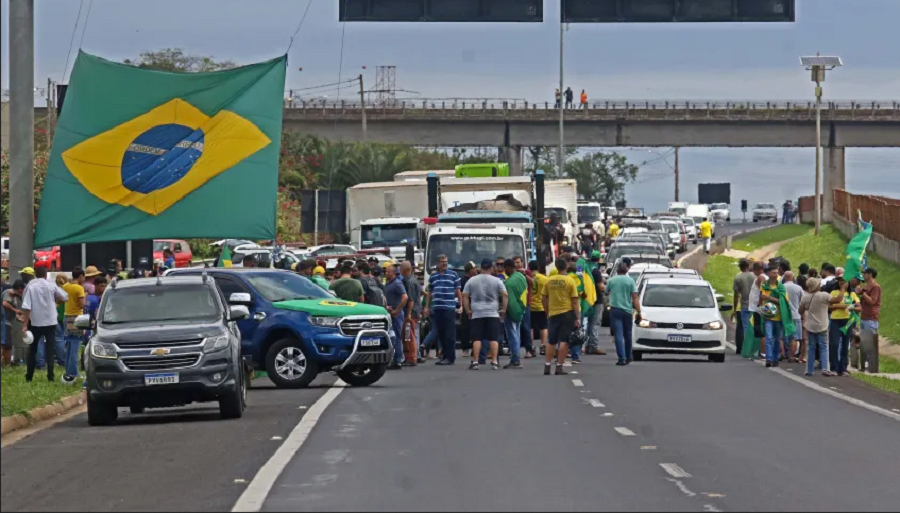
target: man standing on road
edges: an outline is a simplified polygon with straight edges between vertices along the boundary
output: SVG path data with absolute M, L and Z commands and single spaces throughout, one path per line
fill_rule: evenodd
M 639 320 L 641 313 L 638 292 L 635 281 L 628 274 L 628 266 L 623 262 L 618 265 L 617 275 L 609 280 L 606 287 L 609 292 L 610 309 L 610 323 L 614 334 L 618 360 L 616 365 L 623 366 L 630 364 L 633 360 L 632 347 L 634 342 L 632 337 L 635 312 Z
M 407 339 L 405 360 L 402 365 L 407 366 L 415 366 L 419 363 L 424 363 L 425 360 L 419 357 L 419 323 L 422 307 L 422 299 L 421 286 L 418 279 L 415 275 L 412 264 L 408 261 L 404 261 L 401 265 L 401 272 L 408 299 L 404 312 L 405 320 L 405 341 Z
M 752 268 L 752 272 L 755 277 L 750 289 L 748 309 L 750 322 L 744 326 L 744 340 L 741 354 L 743 358 L 754 360 L 758 357 L 762 357 L 761 339 L 765 338 L 763 319 L 759 312 L 762 283 L 765 281 L 764 268 L 762 262 L 754 262 Z
M 345 301 L 352 302 L 365 302 L 364 290 L 360 282 L 352 278 L 352 263 L 348 265 L 342 263 L 340 271 L 340 278 L 336 280 L 330 285 L 329 289 L 335 293 L 337 297 Z
M 436 365 L 443 366 L 455 365 L 456 355 L 456 319 L 457 305 L 462 305 L 461 281 L 456 272 L 448 269 L 449 263 L 447 255 L 438 255 L 436 271 L 429 276 L 427 299 L 427 305 L 423 313 L 431 319 L 431 329 L 436 330 L 443 357 Z
M 792 316 L 793 322 L 795 327 L 795 331 L 792 337 L 784 337 L 784 349 L 790 362 L 794 361 L 799 349 L 800 358 L 802 361 L 804 353 L 801 344 L 803 330 L 801 316 L 799 312 L 800 303 L 804 292 L 801 286 L 795 282 L 793 271 L 784 271 L 782 281 L 788 296 L 788 301 Z
M 700 237 L 702 241 L 704 250 L 706 254 L 709 254 L 711 245 L 712 231 L 712 225 L 709 221 L 708 218 L 704 218 L 703 222 L 700 225 L 699 232 L 700 230 Z
M 822 366 L 823 376 L 829 377 L 834 376 L 829 367 L 829 343 L 828 339 L 829 321 L 829 308 L 832 302 L 832 296 L 828 293 L 821 291 L 819 278 L 808 278 L 807 283 L 808 294 L 804 295 L 801 301 L 799 311 L 804 320 L 804 326 L 807 332 L 808 342 L 808 352 L 805 376 L 814 376 L 815 365 L 817 354 Z
M 534 282 L 530 304 L 531 308 L 531 322 L 533 333 L 529 335 L 534 339 L 540 340 L 540 354 L 545 355 L 548 336 L 548 322 L 547 313 L 544 309 L 543 304 L 543 292 L 548 279 L 544 274 L 540 273 L 540 267 L 538 261 L 534 260 L 529 262 L 529 268 L 533 275 Z
M 779 280 L 779 269 L 775 266 L 770 266 L 768 270 L 768 279 L 761 287 L 761 308 L 765 317 L 766 359 L 766 367 L 778 367 L 781 356 L 781 342 L 784 337 L 792 337 L 795 329 L 787 291 L 784 286 Z M 767 311 L 772 313 L 765 315 Z
M 533 298 L 534 286 L 534 276 L 531 270 L 525 266 L 522 256 L 514 256 L 515 270 L 524 275 L 527 283 L 527 298 L 525 304 L 525 310 L 521 324 L 520 339 L 522 346 L 526 353 L 525 358 L 533 358 L 537 356 L 533 343 L 534 339 L 532 332 L 531 311 L 531 302 Z
M 404 314 L 404 310 L 408 302 L 408 297 L 405 285 L 402 279 L 398 276 L 396 268 L 393 264 L 384 267 L 386 282 L 384 293 L 388 311 L 392 318 L 392 326 L 394 347 L 395 351 L 394 356 L 394 362 L 387 368 L 390 370 L 398 370 L 402 368 L 401 363 L 404 358 L 403 338 Z
M 861 301 L 862 306 L 861 317 L 861 329 L 874 332 L 876 337 L 879 329 L 879 325 L 882 294 L 882 290 L 880 285 L 877 281 L 878 271 L 874 268 L 870 267 L 864 273 L 865 285 L 857 290 L 857 294 Z
M 557 357 L 555 375 L 568 375 L 564 369 L 565 360 L 569 352 L 568 341 L 574 330 L 580 328 L 580 300 L 576 283 L 567 274 L 568 260 L 561 258 L 554 263 L 558 273 L 548 279 L 544 288 L 542 298 L 544 309 L 549 319 L 549 332 L 544 370 L 543 375 L 550 375 L 554 356 Z
M 599 342 L 601 334 L 601 321 L 605 305 L 605 296 L 606 286 L 600 266 L 601 253 L 596 250 L 591 253 L 591 261 L 588 265 L 593 282 L 596 289 L 596 301 L 593 306 L 594 312 L 590 325 L 590 329 L 588 346 L 585 352 L 586 354 L 605 355 L 607 354 L 605 350 L 599 348 Z
M 481 263 L 481 273 L 469 279 L 463 292 L 463 302 L 465 313 L 471 320 L 470 326 L 473 346 L 469 370 L 478 370 L 482 345 L 485 341 L 488 345 L 488 353 L 493 371 L 499 369 L 499 341 L 501 328 L 500 320 L 506 313 L 509 302 L 507 290 L 503 283 L 492 274 L 492 264 L 490 259 L 483 259 Z M 512 362 L 507 367 L 511 368 Z
M 505 273 L 508 277 L 504 283 L 508 298 L 504 323 L 506 337 L 510 352 L 510 363 L 503 368 L 508 369 L 522 369 L 520 360 L 522 324 L 527 304 L 528 284 L 524 274 L 517 269 L 514 258 L 504 262 Z
M 740 355 L 742 353 L 745 336 L 745 328 L 751 325 L 750 317 L 751 313 L 749 308 L 750 300 L 750 295 L 756 275 L 750 271 L 750 262 L 746 259 L 742 259 L 739 263 L 740 273 L 734 278 L 733 285 L 733 302 L 735 309 L 740 308 L 739 312 L 736 310 L 732 312 L 732 319 L 736 322 L 735 333 L 735 338 L 736 354 Z
M 38 342 L 42 337 L 46 342 L 45 346 L 47 367 L 47 375 L 50 382 L 54 381 L 55 344 L 56 328 L 58 323 L 57 304 L 68 300 L 68 294 L 54 283 L 47 279 L 47 269 L 43 267 L 35 268 L 35 279 L 29 283 L 24 292 L 22 308 L 24 315 L 22 332 L 31 330 L 34 340 L 29 349 L 27 360 L 26 382 L 31 382 L 33 378 L 37 354 Z
M 65 345 L 65 354 L 63 355 L 65 363 L 65 374 L 63 378 L 63 384 L 73 385 L 78 375 L 79 352 L 83 336 L 83 330 L 75 327 L 75 319 L 84 313 L 87 295 L 83 285 L 85 278 L 85 272 L 79 268 L 72 270 L 72 279 L 62 287 L 68 297 L 64 307 L 65 323 L 64 337 Z

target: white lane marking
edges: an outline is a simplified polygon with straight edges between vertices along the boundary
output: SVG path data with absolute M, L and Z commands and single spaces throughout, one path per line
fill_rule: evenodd
M 234 482 L 234 484 L 246 484 L 247 481 L 244 479 L 235 479 Z
M 630 429 L 623 427 L 618 427 L 614 428 L 616 432 L 623 436 L 631 437 L 636 436 L 634 432 L 633 433 Z
M 305 406 L 300 406 L 299 405 L 298 410 L 305 410 L 309 407 Z
M 283 437 L 279 436 L 274 436 L 270 439 L 273 441 L 279 441 L 283 440 Z
M 683 478 L 689 478 L 693 476 L 685 471 L 679 466 L 673 463 L 661 463 L 660 466 L 671 476 L 676 479 Z
M 612 413 L 606 412 L 608 413 L 604 413 L 600 416 L 605 417 L 612 417 L 615 415 Z
M 589 403 L 592 407 L 597 408 L 605 408 L 605 405 L 602 403 L 597 399 L 590 399 Z
M 893 412 L 900 413 L 900 409 L 892 409 Z
M 695 248 L 689 252 L 684 255 L 676 262 L 678 267 L 682 267 L 684 261 L 688 258 L 692 256 L 701 250 L 704 246 L 700 245 Z
M 577 379 L 573 379 L 572 382 L 575 387 L 584 387 L 584 383 L 581 380 Z
M 710 504 L 706 504 L 705 506 L 704 504 L 704 510 L 705 512 L 714 513 L 721 513 L 722 510 L 721 510 Z
M 900 422 L 900 410 L 896 410 L 890 411 L 854 398 L 845 395 L 821 386 L 803 377 L 790 374 L 779 368 L 769 368 L 768 370 L 775 372 L 806 387 L 868 410 Z M 726 345 L 733 350 L 737 348 L 731 343 L 726 341 Z M 758 360 L 756 363 L 763 365 L 765 362 Z
M 804 386 L 849 403 L 856 406 L 863 408 L 896 421 L 900 421 L 900 414 L 896 413 L 848 396 L 821 386 L 811 381 L 786 372 L 779 368 L 771 368 L 767 370 L 775 372 Z
M 258 472 L 231 510 L 235 512 L 256 512 L 260 511 L 274 483 L 307 439 L 327 408 L 342 392 L 346 384 L 339 379 L 307 412 L 285 441 L 270 459 Z
M 640 450 L 656 450 L 657 448 L 657 446 L 641 446 Z
M 667 480 L 673 483 L 688 497 L 695 497 L 697 494 L 693 492 L 686 487 L 683 482 L 677 479 L 671 478 L 667 478 Z

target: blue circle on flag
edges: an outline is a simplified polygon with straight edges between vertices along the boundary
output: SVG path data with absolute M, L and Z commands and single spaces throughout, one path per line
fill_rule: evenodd
M 202 156 L 204 145 L 204 132 L 199 129 L 195 130 L 183 125 L 175 124 L 166 124 L 154 127 L 139 135 L 131 144 L 123 157 L 121 168 L 122 185 L 130 191 L 145 194 L 167 187 L 181 180 L 191 169 L 197 160 Z

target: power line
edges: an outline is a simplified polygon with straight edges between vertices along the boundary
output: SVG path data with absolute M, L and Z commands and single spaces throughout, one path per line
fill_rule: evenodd
M 79 50 L 81 50 L 83 45 L 84 38 L 90 17 L 92 8 L 93 0 L 90 0 L 85 20 L 84 24 L 82 28 L 82 31 L 79 43 Z
M 290 89 L 295 92 L 311 90 L 324 88 L 327 87 L 340 86 L 343 84 L 358 83 L 358 78 L 354 78 L 338 82 L 326 84 L 323 84 L 315 86 L 311 86 L 303 88 L 296 88 Z
M 78 23 L 79 23 L 83 6 L 84 0 L 80 0 L 78 14 L 73 28 L 65 66 L 63 76 L 63 82 L 65 82 L 68 71 L 68 68 L 74 43 L 75 36 L 77 32 Z
M 294 33 L 290 39 L 289 45 L 285 53 L 289 53 L 290 49 L 291 49 L 295 39 L 299 32 L 306 18 L 312 4 L 312 0 L 309 0 L 303 15 Z

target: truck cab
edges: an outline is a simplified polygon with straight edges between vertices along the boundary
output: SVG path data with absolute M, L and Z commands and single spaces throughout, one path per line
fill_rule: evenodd
M 446 255 L 449 260 L 449 268 L 460 274 L 464 273 L 464 268 L 467 262 L 479 263 L 485 258 L 493 260 L 500 257 L 526 256 L 526 232 L 521 228 L 488 224 L 471 224 L 443 225 L 439 223 L 429 231 L 425 254 L 426 271 L 425 275 L 426 287 L 429 275 L 436 269 L 438 255 Z
M 407 244 L 412 244 L 417 248 L 421 248 L 423 236 L 419 226 L 422 219 L 410 217 L 381 217 L 383 218 L 368 219 L 361 222 L 360 226 L 358 246 L 359 250 L 365 252 L 382 249 L 390 256 L 397 259 L 405 259 Z M 421 251 L 416 251 L 416 263 L 420 263 L 425 258 Z

